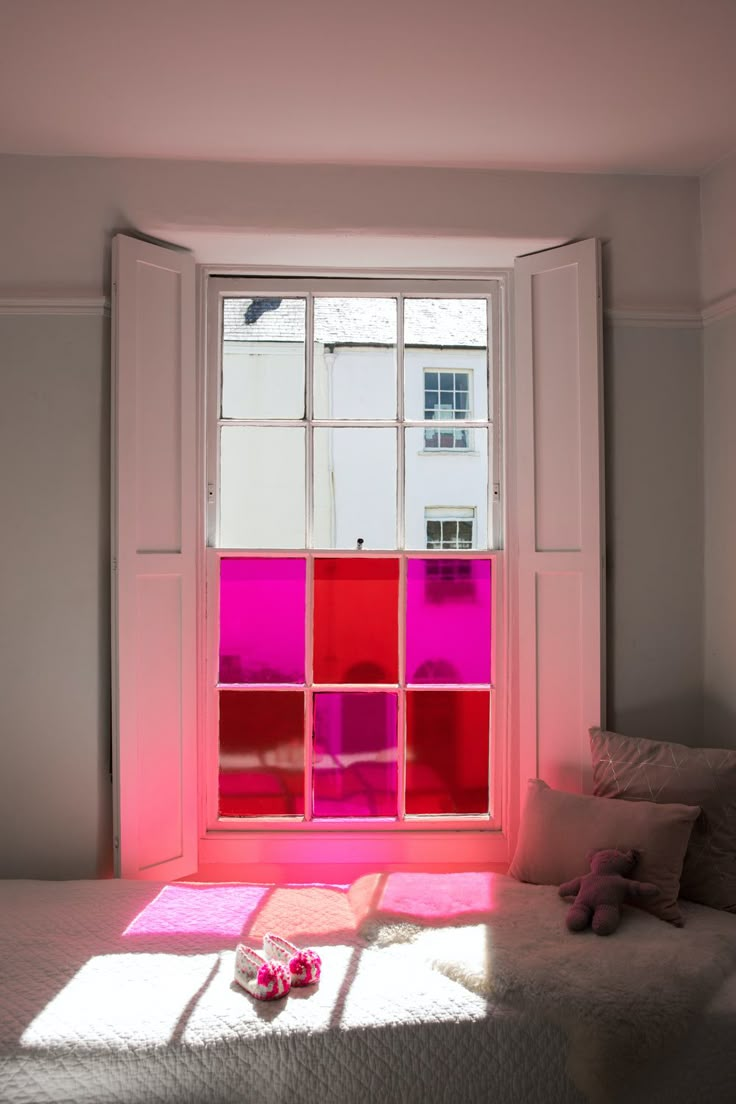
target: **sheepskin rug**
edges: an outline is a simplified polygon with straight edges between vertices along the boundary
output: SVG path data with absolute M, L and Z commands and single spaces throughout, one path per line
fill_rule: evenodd
M 736 916 L 681 901 L 686 926 L 677 928 L 637 908 L 626 907 L 619 931 L 605 938 L 591 932 L 569 933 L 563 922 L 568 905 L 557 896 L 556 888 L 527 885 L 507 876 L 489 874 L 492 905 L 484 912 L 427 920 L 427 907 L 447 885 L 447 874 L 434 887 L 431 873 L 416 884 L 414 905 L 404 901 L 400 913 L 376 903 L 365 916 L 360 931 L 364 939 L 394 955 L 412 956 L 496 1004 L 503 1004 L 532 1015 L 546 1017 L 563 1028 L 569 1041 L 568 1066 L 572 1081 L 593 1102 L 618 1100 L 655 1058 L 666 1059 L 667 1048 L 675 1046 L 736 964 Z

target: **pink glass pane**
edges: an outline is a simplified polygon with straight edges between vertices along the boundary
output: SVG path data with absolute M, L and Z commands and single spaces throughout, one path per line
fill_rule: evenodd
M 397 816 L 397 701 L 395 693 L 316 693 L 314 703 L 313 807 L 315 817 L 355 817 L 372 816 L 393 817 Z
M 314 565 L 314 681 L 320 683 L 396 683 L 398 679 L 398 619 L 399 559 L 372 559 L 363 557 L 347 558 L 317 558 Z
M 220 598 L 220 682 L 225 683 L 304 683 L 306 563 L 303 558 L 255 558 L 226 558 L 221 561 Z
M 219 742 L 219 813 L 223 816 L 241 816 L 302 815 L 304 810 L 304 696 L 302 692 L 246 691 L 220 692 Z
M 488 773 L 489 769 L 489 693 L 482 691 L 419 691 L 407 691 L 406 813 L 411 814 L 481 814 L 489 811 Z
M 476 559 L 427 559 L 409 559 L 407 570 L 406 676 L 409 683 L 490 684 L 491 638 L 491 561 Z

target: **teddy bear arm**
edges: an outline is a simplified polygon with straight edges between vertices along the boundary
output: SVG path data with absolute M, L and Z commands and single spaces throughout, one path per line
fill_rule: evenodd
M 582 879 L 578 877 L 560 885 L 558 892 L 560 897 L 570 896 L 575 896 L 580 890 Z
M 641 882 L 634 880 L 627 880 L 627 884 L 628 896 L 635 899 L 651 899 L 659 895 L 659 890 L 654 884 L 650 883 Z

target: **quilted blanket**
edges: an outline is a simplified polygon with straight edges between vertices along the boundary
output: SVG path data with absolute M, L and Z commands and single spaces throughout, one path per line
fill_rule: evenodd
M 503 935 L 502 913 L 534 916 L 559 906 L 554 891 L 519 885 L 516 905 L 506 878 L 477 875 L 375 875 L 348 885 L 164 885 L 136 882 L 0 882 L 0 1099 L 5 1104 L 283 1104 L 475 1104 L 581 1104 L 585 1097 L 566 1072 L 566 1056 L 577 1051 L 574 1023 L 554 1008 L 551 966 L 538 977 L 538 1006 L 529 1007 L 530 983 L 554 943 L 551 925 L 530 929 L 518 930 L 518 957 L 526 966 L 512 983 L 510 935 Z M 297 943 L 318 947 L 324 963 L 319 987 L 293 991 L 284 1001 L 257 1003 L 233 982 L 234 950 L 241 939 L 258 948 L 266 930 L 275 930 Z M 736 986 L 696 1027 L 696 1052 L 681 1048 L 687 1064 L 656 1084 L 673 1103 L 689 1102 L 686 1078 L 703 1090 L 702 1055 L 711 1079 L 709 1100 L 727 1100 L 736 1082 L 734 1063 L 716 1069 L 723 1031 L 730 1040 L 736 1023 Z M 692 909 L 685 932 L 699 931 L 716 957 L 709 985 L 726 963 L 725 946 Z M 585 937 L 570 937 L 570 954 L 582 956 L 579 989 L 584 992 L 594 944 Z M 626 932 L 643 931 L 649 918 L 627 917 Z M 661 961 L 668 971 L 676 965 L 674 944 Z M 598 1090 L 575 1074 L 590 1098 Z M 650 1092 L 626 1100 L 653 1099 Z

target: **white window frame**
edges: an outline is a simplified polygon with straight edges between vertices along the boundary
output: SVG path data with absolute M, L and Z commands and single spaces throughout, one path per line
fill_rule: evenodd
M 428 522 L 438 522 L 441 527 L 447 522 L 455 523 L 464 522 L 471 522 L 471 532 L 470 549 L 475 548 L 476 532 L 476 511 L 474 507 L 453 507 L 427 506 L 424 511 L 425 519 L 425 538 L 427 550 L 445 551 L 466 550 L 458 544 L 445 545 L 442 527 L 440 531 L 440 547 L 436 549 L 431 548 L 427 528 Z
M 440 452 L 450 454 L 457 452 L 466 453 L 473 449 L 472 430 L 466 427 L 467 423 L 472 422 L 473 374 L 472 369 L 458 369 L 438 366 L 423 368 L 423 389 L 425 398 L 424 409 L 426 414 L 427 376 L 430 372 L 434 374 L 450 373 L 454 377 L 460 375 L 465 376 L 468 381 L 467 393 L 468 405 L 464 419 L 456 418 L 457 410 L 453 403 L 452 412 L 447 418 L 442 416 L 444 408 L 437 404 L 438 417 L 432 420 L 438 423 L 436 428 L 426 426 L 424 434 L 424 450 L 431 453 Z M 444 432 L 453 432 L 453 442 L 457 442 L 457 432 L 465 433 L 465 444 L 454 443 L 449 447 L 440 445 L 440 435 Z M 428 443 L 427 436 L 434 432 L 438 438 L 438 443 L 434 445 Z M 453 380 L 453 397 L 458 393 Z M 459 420 L 464 424 L 459 426 L 455 425 Z
M 490 690 L 490 814 L 357 823 L 339 818 L 312 823 L 292 818 L 224 818 L 218 813 L 217 666 L 217 620 L 206 612 L 219 606 L 219 560 L 228 555 L 306 555 L 309 567 L 315 554 L 308 525 L 306 550 L 230 549 L 216 546 L 218 528 L 216 482 L 218 459 L 215 426 L 219 427 L 219 396 L 223 298 L 306 294 L 426 297 L 430 288 L 425 279 L 407 280 L 387 274 L 362 278 L 292 277 L 285 273 L 271 274 L 266 278 L 228 275 L 213 270 L 202 273 L 200 286 L 206 389 L 204 417 L 207 495 L 205 558 L 207 604 L 202 611 L 205 702 L 200 753 L 200 863 L 240 862 L 256 840 L 272 862 L 281 863 L 300 853 L 306 862 L 317 859 L 320 838 L 344 839 L 355 856 L 365 861 L 459 861 L 474 863 L 506 860 L 509 842 L 503 829 L 506 794 L 506 696 L 505 673 L 507 622 L 504 554 L 501 547 L 504 524 L 502 495 L 503 401 L 507 323 L 504 306 L 508 296 L 505 273 L 484 279 L 457 277 L 430 283 L 432 297 L 462 297 L 484 295 L 488 303 L 488 418 L 467 425 L 492 429 L 489 440 L 489 470 L 494 473 L 488 487 L 488 548 L 452 554 L 492 560 L 494 639 L 490 682 L 482 688 Z M 404 527 L 399 517 L 398 549 L 376 552 L 362 551 L 362 556 L 417 557 L 446 557 L 448 553 L 404 548 Z M 424 418 L 405 419 L 401 372 L 397 372 L 397 417 L 395 422 L 383 420 L 376 424 L 408 428 L 426 425 Z M 317 555 L 355 556 L 355 550 L 319 549 Z M 312 417 L 310 371 L 306 372 L 307 416 Z M 399 302 L 397 359 L 403 347 L 401 306 Z M 340 426 L 371 426 L 371 420 L 340 420 Z M 399 432 L 399 480 L 403 473 L 403 434 Z M 399 790 L 403 790 L 403 750 L 399 771 Z M 308 351 L 314 342 L 308 324 L 306 338 Z M 307 770 L 310 766 L 311 744 L 306 740 Z M 307 495 L 311 494 L 311 471 L 307 467 Z M 366 689 L 370 687 L 341 685 L 340 689 Z M 424 379 L 420 404 L 424 413 Z M 307 710 L 312 708 L 308 691 Z

